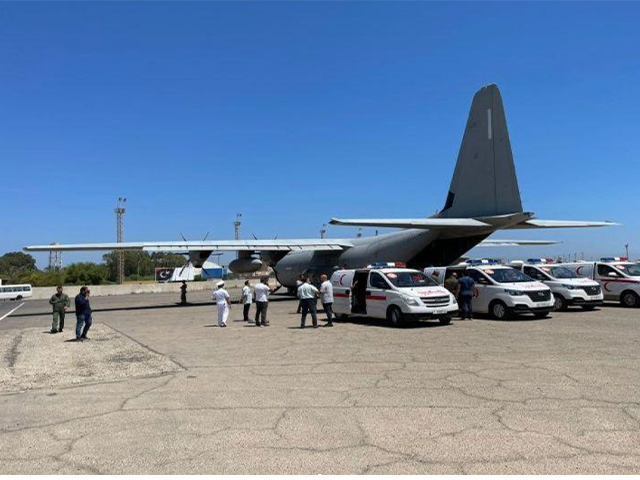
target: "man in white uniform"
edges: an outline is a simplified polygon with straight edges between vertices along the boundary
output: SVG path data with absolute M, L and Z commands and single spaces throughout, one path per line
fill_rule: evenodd
M 255 320 L 256 326 L 261 326 L 266 327 L 270 325 L 267 319 L 268 295 L 272 292 L 268 284 L 268 277 L 261 278 L 261 282 L 255 285 L 254 291 L 256 307 Z
M 249 315 L 250 309 L 252 302 L 252 298 L 251 291 L 248 279 L 244 284 L 242 291 L 243 315 L 243 321 L 249 321 Z
M 298 289 L 298 297 L 302 303 L 301 328 L 305 328 L 306 317 L 309 312 L 311 313 L 313 328 L 318 328 L 317 319 L 317 309 L 316 305 L 318 293 L 318 289 L 310 283 L 308 278 L 305 278 L 305 282 Z
M 231 303 L 229 294 L 224 288 L 224 281 L 217 282 L 217 290 L 213 292 L 212 299 L 216 301 L 218 314 L 218 327 L 226 327 L 228 317 Z
M 326 327 L 332 327 L 333 325 L 332 318 L 333 320 L 333 313 L 332 309 L 333 299 L 333 288 L 331 283 L 328 279 L 327 275 L 323 274 L 321 277 L 321 284 L 320 289 L 321 299 L 324 311 L 327 316 L 327 322 Z

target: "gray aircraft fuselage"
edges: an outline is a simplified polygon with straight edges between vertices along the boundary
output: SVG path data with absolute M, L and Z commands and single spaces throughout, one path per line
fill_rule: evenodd
M 492 230 L 485 233 L 466 236 L 443 238 L 442 232 L 418 229 L 409 229 L 377 236 L 350 239 L 354 246 L 343 251 L 332 252 L 320 251 L 306 251 L 289 253 L 273 265 L 278 281 L 284 286 L 290 289 L 295 288 L 299 275 L 305 273 L 318 277 L 323 273 L 331 275 L 335 267 L 360 268 L 375 262 L 405 262 L 409 268 L 422 268 L 432 265 L 448 265 L 457 259 L 491 234 Z

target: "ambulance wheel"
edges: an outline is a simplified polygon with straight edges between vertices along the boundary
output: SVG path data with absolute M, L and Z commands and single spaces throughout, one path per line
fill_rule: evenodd
M 16 298 L 17 301 L 19 301 L 23 299 L 24 298 L 20 295 L 19 294 Z
M 625 307 L 636 307 L 640 306 L 640 298 L 635 292 L 629 291 L 625 291 L 621 296 L 621 304 Z
M 494 319 L 501 320 L 507 319 L 509 316 L 509 311 L 507 307 L 503 302 L 499 301 L 493 301 L 490 306 L 489 311 L 491 315 Z
M 347 321 L 349 317 L 347 314 L 340 314 L 339 317 L 338 317 L 340 321 Z
M 448 316 L 447 317 L 443 317 L 439 318 L 439 323 L 442 325 L 449 325 L 451 322 L 452 318 Z
M 562 311 L 566 310 L 567 306 L 567 302 L 566 301 L 562 296 L 558 294 L 554 294 L 554 310 L 557 311 Z
M 403 316 L 401 310 L 395 306 L 391 306 L 387 311 L 387 319 L 390 324 L 394 327 L 398 327 L 402 326 L 403 322 Z

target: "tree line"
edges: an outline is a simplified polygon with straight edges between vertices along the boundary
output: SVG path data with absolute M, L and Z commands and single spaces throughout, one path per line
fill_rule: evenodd
M 95 285 L 117 283 L 117 254 L 113 252 L 103 255 L 101 263 L 89 262 L 82 262 L 72 263 L 60 269 L 38 269 L 34 257 L 22 252 L 10 252 L 0 256 L 0 278 L 6 284 L 12 284 L 27 283 L 33 286 L 54 286 L 58 284 L 71 285 Z M 149 253 L 138 251 L 124 251 L 124 268 L 125 278 L 129 280 L 153 280 L 155 273 L 155 268 L 160 267 L 174 268 L 183 266 L 186 261 L 185 256 L 174 254 L 167 254 L 159 252 Z

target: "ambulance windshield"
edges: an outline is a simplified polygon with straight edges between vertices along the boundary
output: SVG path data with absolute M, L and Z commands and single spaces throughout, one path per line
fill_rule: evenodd
M 555 266 L 557 267 L 544 267 L 543 270 L 548 272 L 552 277 L 559 279 L 566 279 L 579 278 L 579 276 L 574 272 L 566 267 Z
M 427 276 L 420 272 L 411 272 L 406 271 L 402 272 L 390 272 L 385 274 L 386 278 L 396 287 L 400 288 L 425 287 L 438 286 L 438 284 Z
M 623 266 L 621 265 L 615 265 L 615 266 L 627 275 L 630 276 L 640 276 L 640 265 L 638 264 L 627 264 Z
M 530 282 L 535 281 L 520 271 L 515 269 L 509 268 L 499 268 L 497 269 L 485 269 L 484 272 L 491 276 L 496 282 L 501 283 L 517 283 Z

